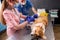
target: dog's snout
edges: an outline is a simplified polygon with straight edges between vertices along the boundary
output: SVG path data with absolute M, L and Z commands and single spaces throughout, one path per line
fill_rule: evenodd
M 31 36 L 34 36 L 34 34 L 31 34 Z
M 36 34 L 31 34 L 31 36 L 36 36 Z

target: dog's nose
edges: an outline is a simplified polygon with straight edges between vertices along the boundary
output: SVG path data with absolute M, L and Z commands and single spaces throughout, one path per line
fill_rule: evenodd
M 34 36 L 34 34 L 31 34 L 31 36 Z
M 36 36 L 36 34 L 31 34 L 31 36 Z

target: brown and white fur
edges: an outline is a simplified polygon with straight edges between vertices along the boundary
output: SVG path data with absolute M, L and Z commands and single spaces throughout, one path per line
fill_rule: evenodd
M 46 16 L 41 16 L 37 18 L 31 26 L 31 35 L 35 35 L 40 37 L 44 39 L 46 39 L 45 33 L 45 29 L 48 24 L 48 17 Z

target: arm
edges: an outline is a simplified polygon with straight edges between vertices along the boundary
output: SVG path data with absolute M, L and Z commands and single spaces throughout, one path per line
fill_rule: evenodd
M 20 12 L 19 13 L 15 7 L 15 9 L 16 11 L 18 16 L 25 19 L 27 17 L 24 15 Z
M 32 6 L 32 10 L 36 15 L 37 13 L 37 12 L 35 8 L 33 7 Z
M 23 29 L 28 23 L 28 21 L 25 21 L 25 22 L 21 24 L 17 24 L 15 20 L 10 16 L 12 15 L 8 13 L 4 13 L 3 16 L 6 21 L 6 24 L 7 22 L 8 26 L 11 26 L 9 27 L 16 30 Z
M 22 29 L 28 24 L 28 21 L 26 21 L 21 24 L 15 26 L 17 27 L 13 27 L 17 30 Z
M 27 16 L 26 16 L 21 13 L 20 12 L 20 17 L 25 19 Z
M 32 10 L 34 13 L 33 17 L 36 18 L 38 18 L 38 15 L 36 10 L 33 6 L 32 9 Z
M 34 13 L 36 14 L 37 12 L 32 3 L 30 0 L 27 0 L 27 4 L 29 8 L 31 8 Z

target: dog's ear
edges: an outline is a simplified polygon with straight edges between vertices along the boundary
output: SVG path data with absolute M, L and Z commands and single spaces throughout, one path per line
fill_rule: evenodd
M 39 29 L 41 29 L 40 34 L 40 38 L 41 36 L 44 40 L 48 39 L 47 38 L 44 33 L 43 31 L 44 31 L 42 27 Z
M 43 30 L 42 26 L 41 28 L 40 26 L 40 32 L 39 33 L 41 38 L 44 38 L 42 36 L 44 35 Z
M 46 38 L 47 40 L 47 38 L 42 31 L 40 33 L 40 37 L 45 40 Z

